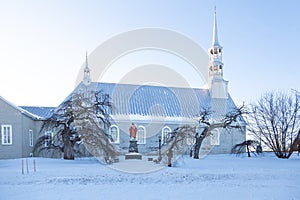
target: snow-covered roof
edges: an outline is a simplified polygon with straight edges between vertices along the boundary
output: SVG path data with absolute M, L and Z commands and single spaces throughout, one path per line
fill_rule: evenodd
M 200 89 L 180 88 L 159 86 L 141 85 L 120 84 L 108 83 L 97 83 L 97 91 L 103 90 L 103 92 L 109 94 L 113 103 L 114 108 L 112 115 L 130 115 L 153 116 L 183 117 L 192 117 L 197 115 L 200 108 L 210 106 L 210 101 L 209 94 L 208 90 Z
M 33 112 L 30 112 L 30 110 L 25 109 L 22 107 L 16 105 L 12 103 L 4 98 L 0 96 L 0 100 L 4 101 L 6 103 L 10 106 L 17 110 L 23 114 L 29 117 L 34 120 L 40 120 L 44 119 L 44 117 Z
M 33 115 L 37 116 L 40 119 L 46 119 L 46 118 L 50 117 L 53 112 L 53 109 L 54 111 L 55 107 L 43 107 L 27 106 L 20 106 L 21 109 L 25 110 Z
M 211 108 L 211 97 L 208 89 L 190 88 L 169 87 L 144 85 L 121 84 L 111 83 L 98 83 L 92 82 L 89 88 L 94 88 L 98 91 L 102 90 L 102 91 L 110 96 L 113 106 L 112 117 L 121 116 L 131 116 L 142 119 L 146 118 L 151 119 L 162 117 L 171 121 L 181 118 L 182 119 L 187 119 L 196 118 L 202 110 Z M 227 113 L 237 108 L 229 94 L 226 103 Z M 224 104 L 218 106 L 218 100 L 214 105 L 215 109 L 222 109 L 224 110 Z M 245 123 L 242 117 L 238 120 L 242 123 Z M 218 110 L 215 111 L 219 113 Z

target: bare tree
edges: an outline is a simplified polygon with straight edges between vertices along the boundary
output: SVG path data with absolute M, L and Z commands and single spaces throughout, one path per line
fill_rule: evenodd
M 52 116 L 45 120 L 41 128 L 41 133 L 39 138 L 35 145 L 34 149 L 36 153 L 43 151 L 55 150 L 63 153 L 65 159 L 74 159 L 75 155 L 74 148 L 76 144 L 83 144 L 88 151 L 93 155 L 98 156 L 115 156 L 115 151 L 114 147 L 109 140 L 109 135 L 105 133 L 105 128 L 110 126 L 110 115 L 109 115 L 112 105 L 109 96 L 101 91 L 99 92 L 90 92 L 89 94 L 77 93 L 73 94 L 71 98 L 61 104 L 55 111 Z M 44 133 L 51 130 L 52 134 L 44 134 Z
M 194 159 L 199 159 L 199 155 L 201 146 L 204 139 L 212 134 L 211 131 L 217 128 L 241 128 L 241 125 L 238 123 L 233 123 L 238 121 L 240 117 L 242 117 L 243 114 L 247 114 L 247 110 L 244 104 L 241 106 L 234 109 L 230 112 L 225 115 L 221 120 L 215 121 L 211 120 L 211 116 L 212 112 L 211 111 L 207 109 L 203 109 L 199 116 L 199 125 L 204 128 L 202 132 L 199 135 L 198 131 L 195 136 L 195 142 L 193 150 L 193 154 Z
M 249 121 L 249 125 L 248 129 L 257 139 L 261 141 L 269 148 L 273 151 L 278 158 L 289 158 L 292 154 L 294 149 L 296 149 L 297 141 L 300 136 L 300 110 L 299 97 L 296 95 L 288 95 L 284 93 L 280 92 L 271 92 L 263 95 L 257 103 L 251 105 L 251 110 L 248 121 Z
M 218 128 L 241 128 L 241 124 L 232 122 L 237 122 L 242 115 L 248 113 L 244 105 L 242 105 L 228 113 L 219 121 L 215 121 L 211 120 L 211 111 L 208 109 L 204 109 L 199 115 L 199 126 L 204 127 L 202 132 L 199 134 L 196 126 L 184 125 L 173 130 L 168 138 L 166 143 L 162 149 L 162 155 L 165 155 L 167 158 L 167 164 L 170 168 L 172 165 L 172 159 L 177 155 L 182 155 L 186 150 L 187 145 L 186 143 L 187 139 L 195 139 L 195 143 L 193 147 L 193 151 L 191 152 L 194 156 L 195 159 L 199 159 L 199 156 L 201 145 L 204 139 L 212 134 L 212 130 Z
M 187 138 L 193 138 L 194 136 L 196 131 L 196 127 L 194 126 L 185 125 L 175 129 L 175 130 L 171 132 L 169 137 L 168 138 L 166 145 L 163 146 L 162 151 L 162 155 L 167 157 L 167 164 L 170 168 L 172 165 L 172 159 L 178 155 L 182 155 L 186 150 L 187 144 L 186 146 L 186 142 Z
M 235 155 L 243 154 L 246 150 L 248 157 L 251 157 L 251 153 L 254 153 L 252 154 L 256 155 L 254 151 L 251 151 L 251 149 L 256 149 L 259 145 L 259 143 L 257 141 L 253 140 L 247 140 L 243 142 L 235 145 L 234 146 L 232 149 L 232 153 L 237 154 Z

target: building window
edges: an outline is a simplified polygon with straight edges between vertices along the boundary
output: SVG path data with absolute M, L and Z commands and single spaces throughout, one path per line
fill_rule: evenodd
M 162 130 L 162 144 L 166 144 L 170 138 L 171 128 L 167 126 L 165 126 Z
M 217 71 L 218 69 L 218 65 L 215 65 L 214 67 L 214 71 Z
M 114 125 L 112 125 L 109 130 L 111 144 L 112 143 L 118 144 L 119 142 L 119 130 L 118 126 Z
M 3 125 L 1 126 L 2 140 L 2 144 L 5 145 L 11 145 L 12 143 L 12 126 L 10 125 Z
M 195 143 L 195 138 L 190 136 L 188 136 L 186 141 L 187 143 L 187 145 L 194 145 Z
M 46 131 L 45 134 L 45 147 L 47 147 L 51 144 L 53 143 L 53 132 L 51 131 Z
M 211 145 L 220 145 L 220 134 L 219 129 L 213 129 L 211 133 L 212 133 L 211 136 Z
M 33 132 L 30 128 L 29 130 L 29 146 L 32 147 L 33 147 Z
M 144 126 L 140 126 L 138 127 L 137 136 L 137 144 L 146 144 L 146 130 Z

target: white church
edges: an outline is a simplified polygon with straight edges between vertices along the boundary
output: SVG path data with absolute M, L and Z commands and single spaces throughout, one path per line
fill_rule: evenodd
M 129 127 L 133 121 L 138 128 L 137 135 L 137 141 L 139 152 L 145 154 L 158 150 L 158 138 L 162 137 L 162 144 L 164 144 L 168 135 L 176 128 L 185 124 L 197 126 L 198 124 L 197 117 L 202 108 L 210 108 L 212 112 L 212 120 L 217 121 L 229 112 L 236 108 L 236 106 L 228 92 L 228 81 L 224 80 L 223 74 L 224 66 L 222 59 L 222 54 L 223 48 L 219 43 L 217 31 L 216 13 L 215 13 L 212 45 L 208 50 L 209 55 L 208 76 L 208 89 L 157 86 L 95 82 L 91 81 L 89 66 L 86 64 L 82 81 L 74 90 L 71 94 L 80 90 L 88 90 L 92 89 L 97 91 L 101 90 L 112 98 L 112 102 L 114 106 L 111 115 L 113 120 L 110 127 L 106 131 L 113 138 L 112 143 L 124 152 L 128 153 L 129 143 Z M 34 143 L 39 134 L 46 134 L 39 132 L 43 120 L 50 116 L 55 108 L 45 107 L 40 107 L 16 106 L 0 96 L 0 124 L 1 128 L 0 159 L 24 157 L 32 156 Z M 214 129 L 212 134 L 204 140 L 200 152 L 201 154 L 214 153 L 230 153 L 233 146 L 246 140 L 246 124 L 243 118 L 239 117 L 237 122 L 242 127 L 239 129 Z M 188 145 L 192 145 L 194 141 L 186 141 Z

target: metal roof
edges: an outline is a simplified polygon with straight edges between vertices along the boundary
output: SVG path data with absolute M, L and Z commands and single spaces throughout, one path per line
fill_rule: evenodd
M 40 120 L 41 118 L 41 117 L 30 112 L 29 112 L 26 110 L 18 106 L 17 106 L 4 98 L 0 96 L 0 100 L 1 100 L 6 103 L 13 108 L 17 110 L 21 113 L 34 120 Z
M 55 107 L 43 107 L 27 106 L 18 106 L 22 109 L 25 110 L 35 116 L 39 116 L 36 118 L 45 119 L 47 118 L 50 117 L 53 112 L 53 109 L 54 111 Z
M 109 95 L 113 104 L 113 110 L 111 114 L 114 116 L 119 115 L 125 115 L 146 116 L 155 117 L 159 116 L 173 118 L 179 117 L 190 118 L 196 118 L 203 109 L 203 108 L 210 109 L 211 107 L 211 97 L 208 89 L 190 88 L 167 87 L 161 86 L 140 85 L 105 83 L 91 83 L 92 88 L 96 88 L 97 92 L 101 90 Z M 230 112 L 237 107 L 229 94 L 226 103 L 226 112 Z M 214 101 L 215 109 L 224 109 L 224 104 L 217 105 L 219 101 Z M 239 117 L 239 123 L 245 123 L 244 119 Z M 221 111 L 217 110 L 215 112 L 219 113 Z
M 167 87 L 158 86 L 142 85 L 116 84 L 110 83 L 97 83 L 97 91 L 103 90 L 103 92 L 109 94 L 114 107 L 112 115 L 130 115 L 153 116 L 185 117 L 191 117 L 197 115 L 200 108 L 204 106 L 209 106 L 210 100 L 208 90 L 183 88 Z

